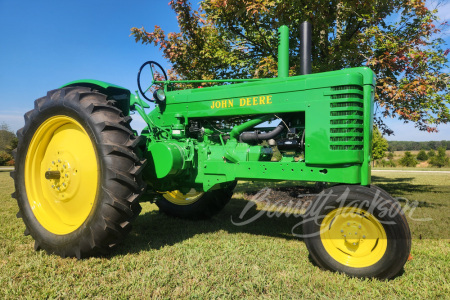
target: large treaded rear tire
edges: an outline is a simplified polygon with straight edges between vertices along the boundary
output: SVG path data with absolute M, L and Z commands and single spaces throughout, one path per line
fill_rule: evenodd
M 123 239 L 131 228 L 131 221 L 140 213 L 141 209 L 138 198 L 145 188 L 140 173 L 145 163 L 143 159 L 139 158 L 136 151 L 140 138 L 134 135 L 129 124 L 132 118 L 123 116 L 122 112 L 108 101 L 106 96 L 87 87 L 68 87 L 48 92 L 47 96 L 36 100 L 34 109 L 25 114 L 25 126 L 17 132 L 19 142 L 15 153 L 16 169 L 11 175 L 15 182 L 15 192 L 11 195 L 17 199 L 19 210 L 17 216 L 23 219 L 26 227 L 25 234 L 30 234 L 35 240 L 35 250 L 42 249 L 62 257 L 75 257 L 79 258 L 108 253 L 110 249 Z M 86 149 L 77 148 L 71 137 L 71 132 L 78 132 L 94 150 L 91 158 L 97 165 L 83 161 Z M 71 162 L 74 167 L 65 175 L 71 179 L 65 181 L 62 170 L 60 178 L 48 183 L 44 177 L 45 172 L 55 166 L 55 161 L 47 161 L 52 154 L 57 161 L 55 169 L 69 168 Z M 59 146 L 65 154 L 68 162 L 59 162 L 54 153 Z M 86 195 L 86 178 L 91 178 L 94 183 L 93 193 Z M 80 205 L 80 218 L 72 223 L 70 208 L 75 210 Z M 62 136 L 61 141 L 70 142 L 73 149 L 67 149 L 67 143 L 59 142 L 58 136 Z M 66 193 L 70 199 L 61 200 Z
M 230 200 L 237 182 L 232 182 L 229 186 L 219 189 L 206 192 L 200 195 L 198 199 L 195 202 L 184 205 L 177 204 L 170 201 L 164 196 L 158 197 L 156 204 L 159 208 L 161 212 L 171 216 L 182 218 L 195 220 L 196 219 L 207 219 L 219 213 L 226 205 Z

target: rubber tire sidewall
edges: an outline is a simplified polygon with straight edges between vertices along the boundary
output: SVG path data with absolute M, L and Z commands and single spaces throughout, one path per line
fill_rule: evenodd
M 303 235 L 307 237 L 304 240 L 311 256 L 316 263 L 321 267 L 325 269 L 346 273 L 348 275 L 358 277 L 376 277 L 382 279 L 390 278 L 396 275 L 403 267 L 409 255 L 411 248 L 410 240 L 411 238 L 408 225 L 402 211 L 398 212 L 399 204 L 392 197 L 388 198 L 381 192 L 379 196 L 380 201 L 372 211 L 367 205 L 362 205 L 365 200 L 371 201 L 375 195 L 374 190 L 361 186 L 337 186 L 325 191 L 325 195 L 328 190 L 333 190 L 333 195 L 324 201 L 321 206 L 322 208 L 316 214 L 310 211 L 313 207 L 314 201 L 305 213 L 306 219 L 303 225 Z M 333 210 L 339 207 L 338 198 L 344 193 L 346 188 L 351 188 L 347 198 L 344 202 L 344 206 L 355 206 L 368 210 L 381 222 L 387 237 L 387 247 L 385 253 L 379 261 L 369 267 L 355 268 L 346 266 L 333 259 L 325 249 L 319 235 L 309 237 L 307 236 L 320 232 L 320 225 L 324 217 Z M 395 216 L 391 219 L 388 214 L 384 215 L 382 210 L 377 209 L 379 208 L 396 210 Z M 387 221 L 394 221 L 395 224 L 383 224 Z M 314 217 L 310 218 L 312 214 Z

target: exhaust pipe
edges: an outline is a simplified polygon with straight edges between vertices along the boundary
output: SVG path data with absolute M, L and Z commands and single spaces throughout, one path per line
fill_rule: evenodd
M 300 74 L 302 75 L 311 74 L 311 34 L 312 36 L 311 29 L 311 23 L 304 21 L 300 26 L 300 36 L 301 40 L 300 51 Z

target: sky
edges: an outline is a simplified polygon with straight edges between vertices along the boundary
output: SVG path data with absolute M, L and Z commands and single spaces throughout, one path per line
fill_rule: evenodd
M 4 122 L 15 132 L 24 125 L 23 114 L 32 109 L 34 100 L 45 95 L 47 91 L 52 90 L 70 81 L 81 79 L 96 79 L 116 84 L 128 88 L 133 92 L 137 90 L 136 78 L 139 67 L 148 60 L 160 62 L 165 69 L 169 67 L 158 47 L 139 44 L 129 35 L 132 27 L 144 27 L 150 31 L 157 24 L 166 32 L 178 31 L 176 16 L 168 5 L 169 0 L 138 0 L 130 1 L 108 0 L 79 0 L 75 1 L 47 0 L 34 1 L 30 0 L 0 0 L 0 124 Z M 395 135 L 386 138 L 390 140 L 413 140 L 417 141 L 438 140 L 450 140 L 450 124 L 439 126 L 439 133 L 420 132 L 412 123 L 406 124 L 395 119 L 385 119 L 386 123 L 394 130 Z M 450 1 L 441 7 L 438 14 L 442 20 L 450 20 Z M 139 131 L 145 124 L 136 113 L 133 117 L 132 126 Z M 442 36 L 450 48 L 450 30 Z

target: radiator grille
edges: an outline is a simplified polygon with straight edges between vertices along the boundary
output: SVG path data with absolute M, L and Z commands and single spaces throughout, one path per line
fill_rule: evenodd
M 330 146 L 331 150 L 363 150 L 363 145 L 332 145 Z
M 350 137 L 330 137 L 331 141 L 336 142 L 350 142 L 359 141 L 363 141 L 363 137 L 356 136 L 352 136 Z
M 331 108 L 346 107 L 353 107 L 351 106 L 358 107 L 363 107 L 363 103 L 359 102 L 339 102 L 337 103 L 331 103 L 330 106 Z
M 344 125 L 353 124 L 363 124 L 363 120 L 357 119 L 340 119 L 338 120 L 331 120 L 330 123 L 332 125 L 341 125 L 346 124 Z
M 361 137 L 362 136 L 363 130 L 363 128 L 331 128 L 330 131 L 332 133 L 338 134 L 347 133 L 361 133 Z
M 363 90 L 362 86 L 356 85 L 345 85 L 341 86 L 338 86 L 332 87 L 332 91 L 336 91 L 347 90 L 356 89 L 362 91 L 363 91 Z
M 342 94 L 336 95 L 332 95 L 332 99 L 339 99 L 356 98 L 363 99 L 363 96 L 358 94 L 350 93 L 348 94 Z
M 332 117 L 349 116 L 363 116 L 363 112 L 362 111 L 354 110 L 349 110 L 347 111 L 331 111 L 330 114 Z
M 335 86 L 331 88 L 331 93 L 328 94 L 331 100 L 330 107 L 330 150 L 343 151 L 358 151 L 363 149 L 363 127 L 364 123 L 363 100 L 363 90 L 362 86 L 354 85 Z M 348 90 L 348 94 L 344 92 Z

